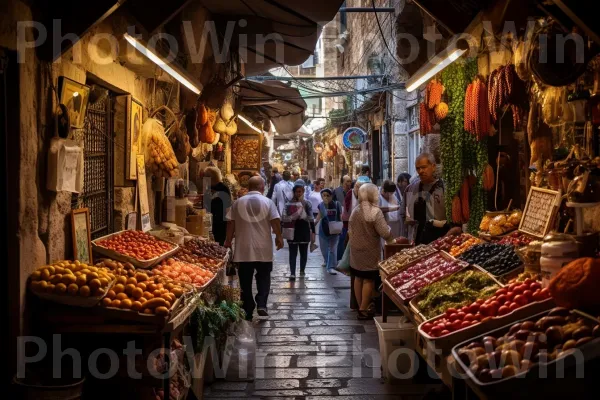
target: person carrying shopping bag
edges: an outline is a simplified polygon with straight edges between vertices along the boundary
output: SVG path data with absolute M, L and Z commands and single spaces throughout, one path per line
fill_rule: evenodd
M 284 208 L 283 225 L 283 237 L 288 240 L 289 249 L 290 281 L 295 281 L 296 277 L 296 260 L 299 251 L 300 254 L 300 276 L 304 278 L 308 254 L 308 249 L 309 243 L 314 244 L 315 238 L 315 226 L 311 202 L 304 200 L 305 182 L 299 178 L 294 184 L 293 191 L 293 197 L 287 201 Z
M 333 201 L 333 192 L 329 189 L 322 189 L 321 196 L 323 201 L 318 208 L 319 212 L 316 223 L 321 222 L 319 229 L 319 239 L 321 250 L 328 273 L 332 275 L 337 275 L 335 269 L 337 265 L 337 245 L 343 226 L 341 218 L 341 206 L 338 201 Z

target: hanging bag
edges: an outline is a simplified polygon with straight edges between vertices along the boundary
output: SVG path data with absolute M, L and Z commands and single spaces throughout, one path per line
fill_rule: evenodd
M 51 140 L 50 146 L 48 152 L 48 166 L 47 189 L 56 192 L 65 191 L 75 193 L 79 193 L 83 191 L 84 181 L 84 155 L 83 150 L 75 140 L 62 138 L 58 135 L 58 123 L 59 113 L 57 112 L 55 116 L 55 127 L 54 136 Z M 66 111 L 61 108 L 63 113 Z

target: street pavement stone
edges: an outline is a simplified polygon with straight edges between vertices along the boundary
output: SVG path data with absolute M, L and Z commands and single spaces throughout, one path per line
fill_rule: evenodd
M 354 310 L 349 309 L 350 291 L 350 278 L 340 274 L 331 277 L 321 266 L 323 260 L 319 252 L 310 253 L 305 278 L 297 277 L 295 282 L 289 282 L 288 245 L 276 253 L 272 275 L 272 282 L 268 308 L 270 316 L 259 320 L 256 315 L 253 322 L 257 338 L 255 381 L 251 382 L 232 382 L 217 380 L 205 390 L 205 399 L 269 399 L 356 400 L 405 399 L 422 397 L 429 389 L 424 385 L 383 383 L 379 364 L 372 362 L 371 353 L 379 351 L 377 331 L 373 321 L 358 321 Z

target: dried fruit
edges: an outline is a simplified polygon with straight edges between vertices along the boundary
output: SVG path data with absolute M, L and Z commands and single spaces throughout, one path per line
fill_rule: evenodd
M 489 191 L 493 189 L 495 181 L 494 172 L 492 167 L 488 164 L 487 164 L 484 169 L 483 174 L 483 186 L 484 190 Z

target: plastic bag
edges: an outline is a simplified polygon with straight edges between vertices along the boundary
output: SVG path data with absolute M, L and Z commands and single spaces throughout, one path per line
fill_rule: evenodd
M 338 263 L 337 268 L 336 266 L 335 270 L 346 275 L 350 275 L 350 243 L 348 242 L 342 257 Z
M 83 190 L 84 182 L 84 153 L 82 148 L 74 140 L 62 139 L 56 135 L 52 140 L 48 153 L 48 166 L 47 189 L 55 192 L 66 191 L 74 193 L 79 193 Z
M 224 353 L 223 360 L 223 365 L 226 369 L 225 379 L 228 381 L 253 381 L 255 376 L 256 352 L 256 337 L 254 328 L 250 321 L 240 320 L 233 330 L 233 336 L 229 337 Z
M 165 135 L 163 126 L 161 122 L 154 118 L 149 118 L 143 123 L 142 134 L 143 146 L 147 171 L 152 174 L 159 177 L 176 177 L 178 174 L 178 162 L 170 142 Z

